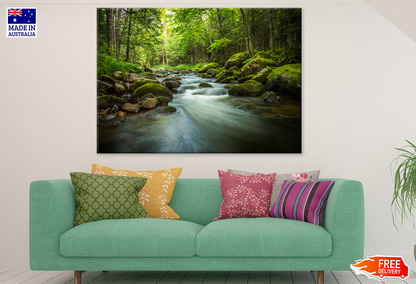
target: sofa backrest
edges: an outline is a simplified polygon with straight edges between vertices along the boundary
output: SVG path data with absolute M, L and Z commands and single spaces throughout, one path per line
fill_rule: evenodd
M 214 220 L 218 215 L 220 206 L 222 199 L 219 179 L 202 179 L 178 178 L 169 206 L 180 216 L 180 220 L 190 221 L 199 224 L 206 225 Z

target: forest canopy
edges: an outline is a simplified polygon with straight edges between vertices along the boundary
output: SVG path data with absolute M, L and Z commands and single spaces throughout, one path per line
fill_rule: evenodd
M 116 70 L 103 71 L 110 64 L 122 66 L 130 70 L 120 70 L 138 72 L 141 67 L 168 66 L 176 66 L 182 64 L 194 65 L 200 63 L 214 62 L 223 65 L 234 53 L 247 52 L 252 58 L 257 51 L 266 51 L 276 62 L 295 63 L 301 63 L 301 8 L 168 8 L 97 8 L 97 39 L 98 73 L 108 73 Z

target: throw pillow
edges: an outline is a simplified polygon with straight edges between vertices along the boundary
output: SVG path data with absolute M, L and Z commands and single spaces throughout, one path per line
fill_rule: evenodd
M 277 201 L 284 181 L 287 180 L 298 182 L 317 182 L 320 174 L 320 170 L 315 170 L 317 171 L 302 172 L 282 174 L 277 174 L 274 182 L 272 194 L 269 209 L 271 209 Z M 237 170 L 229 169 L 228 172 L 245 175 L 256 175 L 257 173 L 241 171 Z
M 128 176 L 143 177 L 147 178 L 147 182 L 143 188 L 139 195 L 139 200 L 142 205 L 151 218 L 176 219 L 180 218 L 169 205 L 176 183 L 177 179 L 181 173 L 182 168 L 175 168 L 163 170 L 153 171 L 148 170 L 142 171 L 117 170 L 97 164 L 93 164 L 91 173 L 120 176 Z
M 274 217 L 297 220 L 306 222 L 317 225 L 321 224 L 322 213 L 327 201 L 329 195 L 335 181 L 307 182 L 301 182 L 285 181 L 277 201 L 270 211 L 270 216 Z
M 145 218 L 149 217 L 145 210 L 137 200 L 137 194 L 141 191 L 147 180 L 146 178 L 136 177 L 120 177 L 104 175 L 100 175 L 76 172 L 70 173 L 72 183 L 75 190 L 76 211 L 74 221 L 74 226 L 89 222 L 107 219 L 118 219 L 141 218 Z
M 274 180 L 276 174 L 262 174 L 251 176 L 240 175 L 218 170 L 220 182 L 221 192 L 223 200 L 219 209 L 219 215 L 214 220 L 234 218 L 255 217 L 268 217 L 270 199 Z

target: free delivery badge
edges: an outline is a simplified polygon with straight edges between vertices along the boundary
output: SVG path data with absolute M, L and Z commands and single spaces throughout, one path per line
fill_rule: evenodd
M 355 264 L 350 265 L 351 269 L 357 274 L 361 274 L 365 275 L 371 279 L 371 278 L 380 280 L 386 277 L 395 278 L 399 278 L 403 280 L 409 276 L 409 268 L 404 261 L 402 257 L 392 256 L 388 256 L 376 255 L 363 260 L 357 260 Z
M 7 20 L 8 18 L 6 29 L 7 27 L 7 38 L 37 38 L 37 8 L 7 8 Z

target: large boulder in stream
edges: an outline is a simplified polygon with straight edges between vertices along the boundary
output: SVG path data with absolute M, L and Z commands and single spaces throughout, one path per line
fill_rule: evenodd
M 281 94 L 289 96 L 300 99 L 301 97 L 301 64 L 289 64 L 275 69 L 267 76 L 267 80 L 265 85 L 267 90 L 276 92 L 277 94 Z
M 253 80 L 249 80 L 241 84 L 235 85 L 231 85 L 228 91 L 229 95 L 236 96 L 248 96 L 255 97 L 259 96 L 265 92 L 266 92 L 266 89 L 264 85 L 258 82 Z
M 136 89 L 132 94 L 130 99 L 130 103 L 137 103 L 138 100 L 143 96 L 149 93 L 153 94 L 155 97 L 162 96 L 167 97 L 170 101 L 174 98 L 172 93 L 167 87 L 157 83 L 148 83 Z
M 207 71 L 213 68 L 216 69 L 220 67 L 217 63 L 210 63 L 208 64 L 207 64 L 201 67 L 199 71 L 199 73 L 207 73 Z
M 229 69 L 235 66 L 238 68 L 241 68 L 246 60 L 247 60 L 251 57 L 246 53 L 248 52 L 243 52 L 235 54 L 229 58 L 225 64 L 224 68 L 227 69 Z
M 171 106 L 162 106 L 145 113 L 145 114 L 143 115 L 148 116 L 165 115 L 170 114 L 177 111 L 177 109 L 175 107 Z
M 162 81 L 163 85 L 164 85 L 170 90 L 174 89 L 175 88 L 179 88 L 181 84 L 182 83 L 177 80 L 178 79 L 172 78 L 167 78 Z
M 266 78 L 272 71 L 273 70 L 269 68 L 265 68 L 263 69 L 255 75 L 252 79 L 253 80 L 257 81 L 263 84 Z
M 282 100 L 275 92 L 271 91 L 267 91 L 261 95 L 260 98 L 263 102 L 273 103 L 277 103 L 282 101 Z
M 133 92 L 138 88 L 146 84 L 151 83 L 157 83 L 157 81 L 156 80 L 141 78 L 143 79 L 138 79 L 134 80 L 134 81 L 131 87 L 131 91 Z
M 98 109 L 104 109 L 113 107 L 115 105 L 118 107 L 120 107 L 126 103 L 127 103 L 127 100 L 117 97 L 110 95 L 104 95 L 97 98 L 97 103 Z
M 246 65 L 245 64 L 241 70 L 241 71 L 245 77 L 246 76 L 252 74 L 256 74 L 263 69 L 267 67 L 276 67 L 278 66 L 276 62 L 270 59 L 262 58 L 257 58 L 250 60 Z
M 153 98 L 147 98 L 143 103 L 141 106 L 142 108 L 147 109 L 152 109 L 156 108 L 158 103 L 157 99 Z

